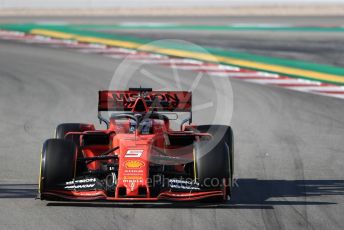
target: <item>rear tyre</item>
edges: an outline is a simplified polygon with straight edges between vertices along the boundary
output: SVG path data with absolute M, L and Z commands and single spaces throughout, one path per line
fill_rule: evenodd
M 195 177 L 199 182 L 201 187 L 206 189 L 209 188 L 223 189 L 225 196 L 219 200 L 226 201 L 230 195 L 230 188 L 232 187 L 234 170 L 233 139 L 233 133 L 231 127 L 220 125 L 204 125 L 196 127 L 199 132 L 206 132 L 212 134 L 212 139 L 208 140 L 203 140 L 199 142 L 195 143 L 195 156 L 194 169 Z
M 39 192 L 41 195 L 41 199 L 47 199 L 48 197 L 43 193 L 49 190 L 59 188 L 59 184 L 69 181 L 73 180 L 75 176 L 75 166 L 77 158 L 77 147 L 73 142 L 64 140 L 56 139 L 48 139 L 43 145 L 41 156 L 40 174 L 39 181 Z

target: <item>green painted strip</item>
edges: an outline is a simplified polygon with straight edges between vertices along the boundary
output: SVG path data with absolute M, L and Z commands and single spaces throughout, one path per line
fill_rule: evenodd
M 210 53 L 222 59 L 225 58 L 233 58 L 248 61 L 262 63 L 268 65 L 272 65 L 300 69 L 300 73 L 305 70 L 327 74 L 336 75 L 336 76 L 344 79 L 344 69 L 335 66 L 323 65 L 301 61 L 255 55 L 242 52 L 237 52 L 209 47 L 203 47 Z M 23 25 L 0 25 L 0 29 L 20 31 L 28 33 L 35 29 L 48 30 L 83 36 L 98 38 L 109 39 L 126 42 L 130 42 L 143 45 L 152 42 L 153 40 L 130 37 L 92 31 L 77 29 L 72 25 L 46 25 L 27 24 Z M 166 49 L 172 49 L 178 51 L 184 51 L 196 53 L 204 53 L 204 51 L 193 47 L 169 41 L 161 41 L 153 45 Z M 251 69 L 276 73 L 283 74 L 288 76 L 309 79 L 313 79 L 312 77 L 299 74 L 287 74 L 276 71 L 273 72 L 262 68 L 251 68 Z M 322 79 L 323 82 L 333 83 L 343 85 L 343 81 L 337 82 L 332 80 Z M 245 68 L 249 68 L 251 67 L 236 65 Z

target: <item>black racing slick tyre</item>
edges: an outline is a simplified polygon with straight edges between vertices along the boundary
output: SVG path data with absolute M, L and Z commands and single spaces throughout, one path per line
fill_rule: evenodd
M 78 135 L 68 135 L 66 136 L 67 133 L 74 132 L 78 132 L 91 131 L 95 130 L 94 126 L 90 124 L 78 123 L 63 123 L 59 125 L 58 125 L 55 132 L 55 138 L 60 139 L 64 139 L 69 140 L 76 144 L 78 148 L 78 157 L 82 159 L 83 155 L 80 148 L 80 136 Z M 77 167 L 76 171 L 77 175 L 79 175 L 83 172 L 87 170 L 87 166 L 85 162 L 83 161 L 79 161 L 81 162 L 77 162 Z
M 60 184 L 69 181 L 73 180 L 75 176 L 75 170 L 77 158 L 77 147 L 73 142 L 65 140 L 57 139 L 47 139 L 43 145 L 41 156 L 40 174 L 39 181 L 39 191 L 42 199 L 47 199 L 45 192 L 58 188 Z
M 207 133 L 212 134 L 212 138 L 209 140 L 202 140 L 195 143 L 194 160 L 194 165 L 195 177 L 203 188 L 213 188 L 226 187 L 226 195 L 229 196 L 230 194 L 230 188 L 232 187 L 234 170 L 234 159 L 233 132 L 231 127 L 222 125 L 203 125 L 197 127 L 198 132 Z
M 68 138 L 69 134 L 66 138 L 66 134 L 70 132 L 80 132 L 94 130 L 94 126 L 93 125 L 78 123 L 63 123 L 59 125 L 58 125 L 55 132 L 55 138 L 60 139 L 67 139 L 72 141 L 78 146 L 80 146 L 80 140 L 78 137 L 74 138 L 73 137 L 73 136 L 69 137 Z

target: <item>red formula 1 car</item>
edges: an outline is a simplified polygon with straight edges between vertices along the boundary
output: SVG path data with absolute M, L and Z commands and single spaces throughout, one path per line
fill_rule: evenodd
M 46 140 L 42 149 L 39 183 L 39 197 L 43 200 L 65 199 L 70 200 L 145 201 L 167 200 L 178 201 L 187 201 L 212 198 L 212 200 L 225 201 L 230 197 L 230 193 L 233 182 L 233 135 L 232 130 L 229 126 L 217 125 L 203 125 L 197 126 L 192 123 L 192 96 L 190 92 L 179 91 L 173 92 L 157 91 L 147 88 L 131 88 L 127 91 L 99 91 L 98 118 L 107 125 L 107 130 L 96 130 L 93 124 L 69 123 L 57 125 L 55 139 Z M 182 113 L 188 117 L 179 123 L 178 130 L 172 129 L 170 122 L 180 119 Z M 106 120 L 103 113 L 110 114 Z

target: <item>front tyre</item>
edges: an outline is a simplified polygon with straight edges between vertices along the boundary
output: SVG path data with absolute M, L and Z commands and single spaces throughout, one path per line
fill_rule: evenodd
M 65 182 L 73 180 L 75 177 L 75 170 L 77 159 L 77 147 L 73 142 L 65 140 L 57 139 L 47 139 L 43 145 L 41 156 L 40 172 L 39 181 L 39 191 L 41 199 L 50 199 L 44 193 L 50 190 L 57 189 L 59 185 Z
M 232 186 L 234 170 L 233 139 L 233 133 L 231 127 L 222 125 L 204 125 L 196 127 L 199 132 L 211 134 L 212 138 L 209 140 L 203 140 L 195 143 L 194 160 L 194 173 L 196 179 L 204 189 L 223 189 L 224 193 L 224 197 L 220 199 L 225 202 L 230 194 L 230 190 Z

